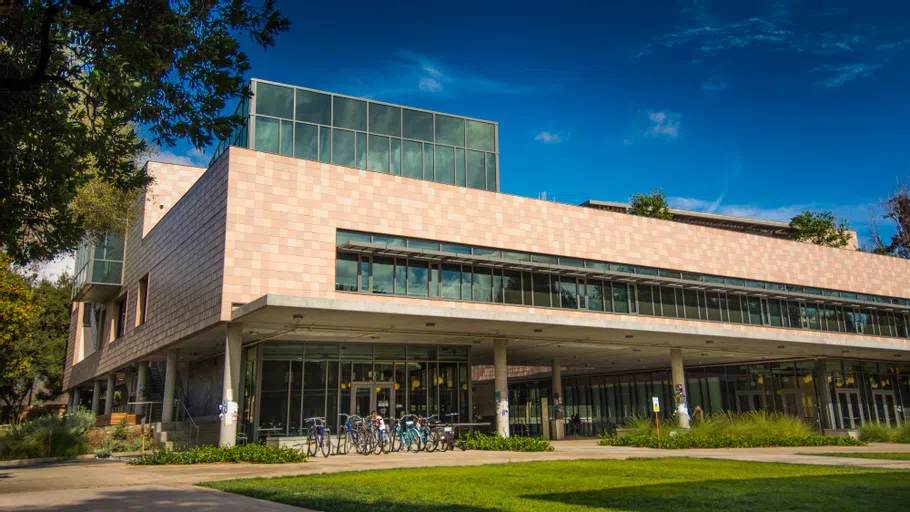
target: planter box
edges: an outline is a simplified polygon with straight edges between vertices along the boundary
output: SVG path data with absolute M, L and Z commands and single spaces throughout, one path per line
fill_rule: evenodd
M 143 415 L 139 414 L 119 413 L 113 413 L 109 415 L 98 415 L 96 418 L 96 426 L 98 427 L 119 425 L 124 418 L 126 419 L 127 425 L 137 425 L 141 423 Z

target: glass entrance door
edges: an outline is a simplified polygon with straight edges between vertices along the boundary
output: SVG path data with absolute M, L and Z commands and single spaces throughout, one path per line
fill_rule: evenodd
M 859 427 L 864 421 L 863 411 L 860 405 L 860 400 L 858 391 L 852 390 L 837 390 L 838 427 L 842 429 L 854 429 Z
M 356 415 L 363 417 L 368 417 L 373 411 L 377 412 L 386 419 L 394 409 L 394 404 L 393 385 L 389 383 L 383 383 L 375 384 L 364 383 L 360 384 L 354 384 L 351 389 L 351 409 L 350 413 Z
M 898 425 L 899 421 L 895 405 L 894 394 L 892 391 L 873 390 L 872 395 L 874 407 L 873 408 L 874 419 L 879 422 L 894 425 Z

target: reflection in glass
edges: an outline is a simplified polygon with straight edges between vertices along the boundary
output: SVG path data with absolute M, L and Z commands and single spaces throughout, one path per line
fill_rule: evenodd
M 432 144 L 424 144 L 424 162 L 423 179 L 430 181 L 434 180 L 434 150 Z
M 403 109 L 403 138 L 415 139 L 428 142 L 433 142 L 433 114 L 407 109 Z
M 334 112 L 333 110 L 334 121 L 333 126 L 338 127 L 361 131 L 366 131 L 366 102 L 362 101 L 339 97 L 334 97 Z
M 318 160 L 318 126 L 301 123 L 296 123 L 294 138 L 294 157 L 310 160 Z
M 442 183 L 453 184 L 454 182 L 454 149 L 449 147 L 440 146 L 436 146 L 435 181 Z
M 465 159 L 464 154 L 465 150 L 460 148 L 455 148 L 455 184 L 459 186 L 466 186 L 465 173 Z
M 333 133 L 332 163 L 348 167 L 354 167 L 354 142 L 355 138 L 353 132 L 335 129 Z
M 408 295 L 426 297 L 428 292 L 428 262 L 422 261 L 408 260 Z
M 279 154 L 289 156 L 293 154 L 293 144 L 294 140 L 293 131 L 293 121 L 287 121 L 281 120 L 280 147 Z
M 254 150 L 274 153 L 278 153 L 279 145 L 279 120 L 256 116 L 256 124 L 254 146 Z
M 357 132 L 356 135 L 356 167 L 359 169 L 366 169 L 366 134 Z
M 436 136 L 435 140 L 437 143 L 446 144 L 454 146 L 465 146 L 465 123 L 464 119 L 436 114 L 435 121 Z
M 491 302 L 492 298 L 492 285 L 491 270 L 488 268 L 476 267 L 474 272 L 473 291 L 473 300 L 483 302 Z
M 368 166 L 369 170 L 385 173 L 389 173 L 389 138 L 375 135 L 369 135 L 369 145 Z
M 301 121 L 326 125 L 331 125 L 331 95 L 296 89 L 296 120 Z
M 372 289 L 373 293 L 384 294 L 389 294 L 393 293 L 394 281 L 394 258 L 379 256 L 374 256 L 373 261 L 373 278 Z
M 358 255 L 350 253 L 339 253 L 336 258 L 336 278 L 335 289 L 339 291 L 357 291 L 357 277 Z
M 522 304 L 522 290 L 521 271 L 505 270 L 503 272 L 504 276 L 505 302 L 509 304 Z
M 369 132 L 393 136 L 401 136 L 401 113 L 399 108 L 373 103 L 369 103 Z
M 331 161 L 331 129 L 327 127 L 319 127 L 319 162 L 328 163 Z
M 396 138 L 391 138 L 391 174 L 396 175 L 401 175 L 401 140 Z
M 494 124 L 471 120 L 466 120 L 466 137 L 467 147 L 480 150 L 491 151 L 495 151 L 494 134 Z
M 467 186 L 471 188 L 480 189 L 485 189 L 486 185 L 486 181 L 484 169 L 484 153 L 476 151 L 467 151 Z
M 596 311 L 604 311 L 604 295 L 603 282 L 595 279 L 587 279 L 587 302 L 588 309 Z
M 441 270 L 441 296 L 445 298 L 454 299 L 461 299 L 461 270 L 459 265 L 443 263 Z
M 496 158 L 493 153 L 486 153 L 485 163 L 486 161 L 486 190 L 491 191 L 497 191 L 497 171 Z
M 405 140 L 403 143 L 402 176 L 420 179 L 422 176 L 422 143 Z
M 280 117 L 287 119 L 293 119 L 294 90 L 287 87 L 278 86 L 261 82 L 257 82 L 255 95 L 256 113 L 269 116 Z

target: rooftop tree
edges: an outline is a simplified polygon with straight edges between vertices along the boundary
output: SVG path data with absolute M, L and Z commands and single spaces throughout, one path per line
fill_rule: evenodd
M 274 0 L 256 2 L 240 0 L 16 0 L 0 11 L 0 169 L 0 248 L 18 264 L 47 259 L 74 248 L 86 230 L 101 232 L 122 228 L 129 201 L 151 181 L 138 162 L 150 143 L 169 148 L 183 139 L 200 149 L 229 134 L 244 121 L 240 116 L 223 114 L 227 103 L 250 94 L 243 75 L 251 67 L 238 39 L 246 35 L 265 49 L 274 45 L 276 35 L 289 28 L 289 22 L 275 7 Z M 79 194 L 90 196 L 73 204 Z
M 892 222 L 895 226 L 895 232 L 887 242 L 883 238 L 878 228 L 878 219 L 874 219 L 870 233 L 873 245 L 872 252 L 904 258 L 910 258 L 910 191 L 907 180 L 882 203 L 882 212 L 880 218 Z
M 674 217 L 671 213 L 663 191 L 659 189 L 655 189 L 650 194 L 635 193 L 630 198 L 630 205 L 628 211 L 630 214 L 661 219 L 670 220 Z
M 850 231 L 849 223 L 844 219 L 838 219 L 829 211 L 814 212 L 807 210 L 792 218 L 790 222 L 791 232 L 790 236 L 793 240 L 808 242 L 823 246 L 839 248 L 847 246 L 852 238 Z

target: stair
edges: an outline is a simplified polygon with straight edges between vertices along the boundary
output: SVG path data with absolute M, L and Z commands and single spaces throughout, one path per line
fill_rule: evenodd
M 217 419 L 198 422 L 198 438 L 196 431 L 189 422 L 171 422 L 165 423 L 159 422 L 154 424 L 154 440 L 160 448 L 173 450 L 181 447 L 190 446 L 201 445 L 215 445 L 219 444 L 220 428 L 220 423 Z

